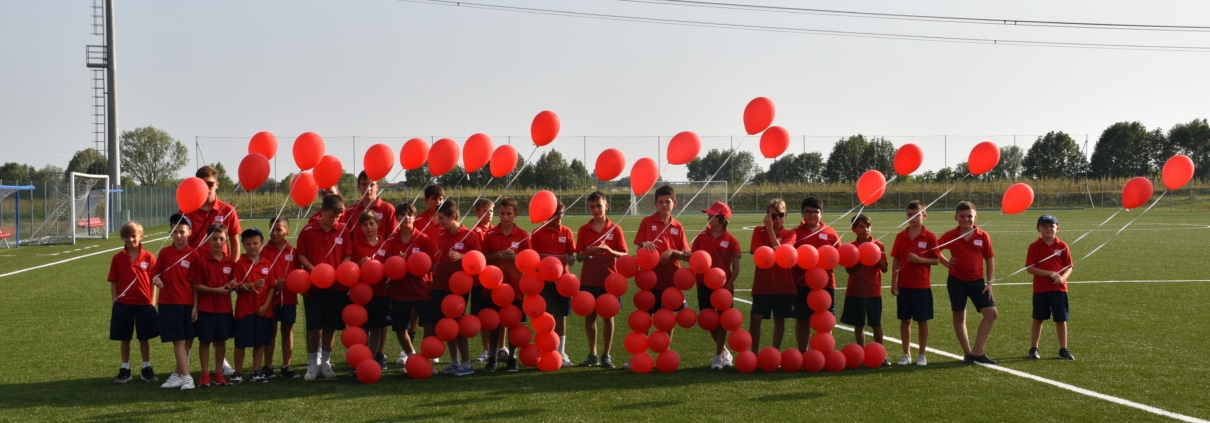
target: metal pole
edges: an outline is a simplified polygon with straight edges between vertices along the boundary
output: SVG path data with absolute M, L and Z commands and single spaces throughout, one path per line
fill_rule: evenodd
M 116 93 L 116 78 L 115 73 L 116 65 L 114 45 L 114 23 L 113 0 L 106 0 L 105 5 L 106 48 L 107 54 L 106 60 L 107 88 L 107 132 L 109 156 L 108 165 L 108 172 L 110 179 L 110 189 L 117 189 L 121 184 L 120 148 L 118 136 L 118 127 Z M 121 197 L 119 193 L 113 193 L 113 206 L 121 210 Z

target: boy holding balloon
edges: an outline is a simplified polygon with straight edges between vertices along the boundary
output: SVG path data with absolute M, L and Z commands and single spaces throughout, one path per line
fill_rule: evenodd
M 480 237 L 481 245 L 488 231 L 492 229 L 493 212 L 494 204 L 491 199 L 478 198 L 473 205 L 474 213 L 477 218 L 476 224 L 471 229 L 474 236 Z M 491 300 L 488 292 L 483 288 L 482 284 L 477 283 L 472 286 L 471 297 L 471 313 L 476 314 L 481 310 L 489 307 Z M 485 362 L 494 351 L 490 348 L 489 341 L 490 331 L 485 330 L 480 333 L 482 348 L 481 354 L 474 360 L 478 362 Z M 502 351 L 505 356 L 506 352 Z
M 369 283 L 372 293 L 370 301 L 364 305 L 367 312 L 367 321 L 364 328 L 367 334 L 367 346 L 371 351 L 373 359 L 385 370 L 386 360 L 384 352 L 390 308 L 386 283 L 382 279 L 382 274 L 378 275 L 379 280 L 367 280 L 367 272 L 361 275 L 361 283 Z M 381 237 L 382 232 L 377 211 L 366 208 L 357 218 L 357 230 L 352 232 L 361 234 L 350 242 L 347 241 L 343 261 L 356 263 L 359 267 L 371 260 L 376 260 L 380 263 L 386 259 L 387 249 Z M 390 204 L 391 220 L 395 221 L 394 208 Z
M 581 269 L 581 289 L 592 294 L 594 299 L 606 294 L 605 281 L 616 270 L 616 259 L 628 253 L 622 229 L 607 217 L 608 203 L 606 196 L 601 191 L 595 191 L 589 195 L 587 202 L 591 216 L 590 220 L 578 229 L 576 245 L 580 248 L 580 255 L 576 258 L 583 263 Z M 601 318 L 603 326 L 601 355 L 598 363 L 597 336 L 597 315 L 594 311 L 585 316 L 585 329 L 589 352 L 581 366 L 599 366 L 603 368 L 612 368 L 611 349 L 615 332 L 614 317 Z
M 531 247 L 543 257 L 555 257 L 564 265 L 561 274 L 570 273 L 570 264 L 574 262 L 574 256 L 576 252 L 574 237 L 570 229 L 562 224 L 562 219 L 565 212 L 565 206 L 561 201 L 557 203 L 553 216 L 544 225 L 534 230 L 530 239 Z M 558 351 L 562 356 L 563 361 L 562 366 L 569 367 L 574 365 L 565 351 L 566 337 L 566 318 L 570 311 L 570 298 L 562 295 L 558 292 L 556 281 L 546 281 L 541 294 L 547 304 L 547 311 L 555 318 L 555 326 L 554 330 L 560 339 Z
M 950 251 L 952 257 L 939 256 L 940 264 L 949 269 L 947 288 L 953 312 L 953 321 L 955 333 L 964 352 L 964 361 L 968 363 L 997 364 L 987 356 L 984 349 L 998 315 L 993 296 L 994 268 L 994 253 L 989 234 L 976 226 L 977 213 L 974 204 L 969 201 L 961 201 L 956 208 L 955 220 L 959 223 L 957 227 L 943 234 L 938 241 L 939 247 Z M 968 297 L 983 317 L 979 325 L 974 345 L 970 345 L 966 323 L 966 302 Z
M 460 295 L 451 293 L 450 280 L 453 275 L 462 269 L 462 258 L 468 252 L 473 250 L 482 251 L 480 239 L 472 234 L 470 230 L 460 223 L 458 204 L 450 199 L 444 202 L 438 209 L 433 222 L 442 229 L 436 241 L 438 252 L 433 274 L 433 298 L 438 308 L 447 295 Z M 469 355 L 468 339 L 459 332 L 454 340 L 446 343 L 452 362 L 442 372 L 462 376 L 474 374 L 472 359 Z
M 511 304 L 519 308 L 522 304 L 522 294 L 519 288 L 522 275 L 516 264 L 517 253 L 530 248 L 529 233 L 515 224 L 518 208 L 516 200 L 510 197 L 504 197 L 497 203 L 496 212 L 500 221 L 498 225 L 487 232 L 484 237 L 483 250 L 488 263 L 496 266 L 501 270 L 503 277 L 502 284 L 492 291 L 493 308 L 498 310 L 508 304 L 495 303 L 497 296 L 506 300 L 512 297 Z M 502 325 L 488 335 L 489 341 L 488 350 L 504 349 L 502 344 L 506 341 L 505 329 Z M 519 371 L 515 346 L 510 345 L 505 351 L 507 361 L 506 370 L 510 372 Z M 484 371 L 495 372 L 499 356 L 487 356 Z M 509 290 L 512 295 L 496 293 L 497 290 Z
M 335 378 L 336 374 L 332 371 L 330 360 L 335 343 L 335 332 L 345 328 L 341 313 L 349 301 L 346 287 L 326 279 L 324 287 L 317 284 L 308 291 L 304 305 L 306 320 L 306 341 L 308 364 L 304 379 L 310 381 L 321 375 L 325 378 Z M 327 194 L 322 199 L 320 220 L 303 228 L 297 238 L 297 260 L 301 269 L 311 272 L 321 263 L 336 269 L 344 255 L 344 224 L 339 222 L 344 210 L 343 198 L 337 194 Z
M 931 266 L 939 263 L 936 235 L 924 227 L 923 221 L 928 216 L 921 200 L 912 200 L 907 207 L 908 227 L 897 234 L 892 248 L 893 266 L 895 271 L 891 273 L 891 294 L 896 297 L 897 316 L 900 320 L 900 330 L 903 353 L 897 365 L 910 365 L 911 323 L 913 319 L 917 322 L 919 346 L 916 365 L 927 366 L 926 354 L 929 331 L 928 321 L 934 317 L 933 297 L 931 287 Z
M 229 229 L 223 224 L 212 224 L 207 231 L 209 238 L 206 253 L 201 254 L 193 272 L 193 284 L 196 292 L 193 313 L 196 317 L 201 373 L 198 386 L 227 385 L 221 369 L 221 363 L 225 362 L 226 348 L 226 340 L 231 337 L 233 322 L 233 310 L 230 294 L 237 286 L 234 276 L 235 262 L 223 252 L 228 243 L 226 231 Z M 212 384 L 209 361 L 210 348 L 213 343 L 215 358 L 215 371 Z
M 795 296 L 797 292 L 790 269 L 771 262 L 769 267 L 764 267 L 758 262 L 752 286 L 752 305 L 748 330 L 752 337 L 751 352 L 756 353 L 760 351 L 761 327 L 763 319 L 774 318 L 772 346 L 780 351 L 784 333 L 784 319 L 792 316 L 795 304 Z M 783 227 L 786 216 L 786 206 L 783 200 L 775 198 L 767 203 L 763 225 L 755 228 L 752 235 L 749 252 L 755 255 L 763 246 L 771 251 L 783 245 L 793 246 L 796 240 L 795 231 Z
M 800 207 L 802 219 L 800 224 L 793 229 L 796 236 L 795 248 L 804 245 L 810 245 L 816 248 L 827 246 L 835 248 L 839 246 L 839 236 L 834 229 L 822 221 L 823 212 L 822 201 L 814 197 L 807 197 L 802 200 Z M 795 336 L 798 348 L 802 352 L 806 351 L 809 343 L 811 326 L 810 321 L 813 311 L 808 305 L 807 300 L 810 290 L 806 283 L 806 269 L 796 266 L 791 269 L 797 290 L 794 306 L 795 328 Z M 834 313 L 835 281 L 834 269 L 826 269 L 827 283 L 824 288 L 829 294 L 832 299 L 827 312 Z
M 694 258 L 699 252 L 706 253 L 710 263 L 710 268 L 706 273 L 716 268 L 722 270 L 724 281 L 722 285 L 716 288 L 709 287 L 704 275 L 697 275 L 697 293 L 699 310 L 720 309 L 714 302 L 714 291 L 725 290 L 733 294 L 729 298 L 733 298 L 735 280 L 739 274 L 741 249 L 737 240 L 727 229 L 732 212 L 729 206 L 724 202 L 718 201 L 702 212 L 707 214 L 708 222 L 705 230 L 695 237 L 692 244 L 693 255 L 690 259 L 690 266 L 694 265 Z M 715 344 L 715 354 L 712 358 L 711 368 L 716 370 L 733 365 L 733 357 L 724 345 L 727 337 L 726 330 L 719 325 L 710 331 Z
M 389 280 L 389 294 L 392 325 L 402 350 L 396 363 L 404 367 L 409 356 L 415 353 L 414 344 L 407 331 L 413 314 L 417 316 L 419 325 L 424 329 L 423 336 L 432 336 L 439 313 L 433 306 L 431 291 L 432 278 L 431 267 L 432 259 L 436 252 L 435 246 L 429 238 L 414 226 L 415 207 L 409 203 L 399 203 L 395 208 L 399 227 L 396 235 L 387 242 L 388 254 L 401 256 L 408 261 L 409 272 L 400 280 Z M 413 261 L 422 264 L 415 272 L 410 268 Z M 427 265 L 423 265 L 426 261 L 424 256 L 413 260 L 412 255 L 427 256 Z
M 672 212 L 677 204 L 673 187 L 664 184 L 655 191 L 655 213 L 644 218 L 641 222 L 633 242 L 643 249 L 659 253 L 659 263 L 654 270 L 658 279 L 652 291 L 655 298 L 660 299 L 664 290 L 674 288 L 674 275 L 680 267 L 680 261 L 688 259 L 690 255 L 683 225 L 672 216 Z M 659 307 L 658 302 L 656 308 L 648 312 L 654 313 Z
M 868 215 L 860 214 L 852 219 L 851 228 L 857 238 L 850 244 L 858 247 L 859 261 L 852 266 L 846 267 L 849 279 L 845 292 L 845 303 L 840 322 L 854 326 L 855 340 L 858 345 L 865 345 L 864 327 L 867 323 L 871 327 L 875 343 L 883 344 L 883 332 L 881 322 L 882 306 L 881 289 L 882 273 L 888 269 L 884 245 L 871 237 L 872 222 Z M 883 365 L 890 365 L 885 359 Z
M 271 276 L 277 283 L 278 289 L 274 295 L 273 306 L 273 314 L 274 332 L 280 332 L 282 359 L 281 376 L 289 379 L 300 377 L 291 367 L 294 347 L 293 329 L 297 314 L 298 294 L 291 290 L 286 282 L 286 277 L 290 271 L 295 269 L 295 249 L 288 243 L 289 229 L 289 220 L 284 215 L 270 219 L 269 241 L 261 248 L 261 254 L 272 262 Z M 268 377 L 273 377 L 273 368 L 274 343 L 267 344 L 265 367 L 262 371 Z M 280 323 L 280 330 L 276 327 Z
M 1067 346 L 1067 323 L 1069 316 L 1067 289 L 1067 281 L 1071 274 L 1073 265 L 1069 246 L 1057 237 L 1058 227 L 1057 217 L 1045 213 L 1037 221 L 1036 228 L 1040 235 L 1038 239 L 1028 247 L 1027 258 L 1027 272 L 1033 275 L 1033 321 L 1031 327 L 1031 347 L 1028 354 L 1031 359 L 1040 359 L 1038 347 L 1043 323 L 1053 315 L 1059 347 L 1059 357 L 1064 360 L 1075 360 Z
M 394 206 L 379 198 L 377 181 L 369 179 L 364 169 L 357 177 L 358 189 L 361 196 L 359 200 L 346 210 L 343 216 L 347 227 L 357 224 L 356 220 L 360 219 L 361 215 L 367 211 L 373 212 L 378 220 L 377 231 L 379 240 L 387 238 L 394 231 L 397 225 Z M 347 244 L 362 237 L 361 231 L 349 230 Z
M 267 375 L 263 374 L 261 366 L 267 362 L 266 346 L 273 343 L 273 333 L 272 304 L 277 285 L 276 280 L 271 277 L 271 259 L 260 254 L 264 234 L 259 229 L 251 228 L 241 232 L 241 239 L 245 254 L 236 263 L 235 281 L 237 282 L 234 330 L 235 346 L 235 371 L 230 380 L 234 385 L 243 382 L 242 374 L 246 349 L 251 347 L 253 351 L 251 382 L 258 383 L 267 382 Z

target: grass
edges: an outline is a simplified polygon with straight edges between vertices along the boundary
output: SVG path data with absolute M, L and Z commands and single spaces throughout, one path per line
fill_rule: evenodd
M 761 417 L 839 421 L 1019 420 L 1024 421 L 1118 420 L 1153 421 L 1167 418 L 1012 375 L 933 354 L 927 369 L 913 366 L 849 370 L 838 373 L 740 373 L 708 370 L 711 346 L 701 329 L 677 329 L 672 348 L 682 355 L 682 367 L 674 373 L 641 375 L 626 371 L 576 367 L 549 374 L 526 368 L 521 372 L 410 380 L 392 365 L 378 384 L 361 385 L 351 378 L 310 382 L 274 379 L 270 383 L 179 392 L 136 380 L 127 385 L 111 385 L 117 362 L 117 343 L 108 340 L 108 287 L 104 280 L 112 251 L 0 278 L 7 294 L 0 297 L 0 356 L 5 364 L 0 376 L 0 420 L 72 420 L 117 421 L 233 418 L 237 420 L 464 420 L 495 419 L 552 421 L 649 420 L 732 421 Z M 987 351 L 1005 367 L 1192 417 L 1210 419 L 1210 404 L 1202 400 L 1210 371 L 1198 363 L 1209 332 L 1203 324 L 1210 283 L 1176 281 L 1205 279 L 1204 253 L 1210 245 L 1204 214 L 1178 211 L 1124 212 L 1098 228 L 1114 211 L 1060 211 L 1061 237 L 1070 242 L 1089 230 L 1097 229 L 1072 247 L 1077 261 L 1071 289 L 1071 348 L 1079 360 L 1069 363 L 1050 358 L 1057 352 L 1052 324 L 1046 324 L 1042 340 L 1043 360 L 1027 360 L 1031 287 L 1026 273 L 1006 277 L 1024 264 L 1025 246 L 1035 239 L 1035 211 L 1012 217 L 985 209 L 979 222 L 993 235 L 999 279 L 996 295 L 1001 314 Z M 117 237 L 106 240 L 87 240 L 75 245 L 0 250 L 0 274 L 120 247 Z M 937 288 L 930 349 L 960 353 L 945 311 L 945 290 Z M 585 352 L 581 318 L 569 317 L 567 350 L 577 362 Z M 873 212 L 874 233 L 889 243 L 902 214 Z M 761 215 L 736 214 L 730 229 L 745 246 Z M 172 368 L 169 346 L 153 341 L 153 362 L 163 379 Z M 629 355 L 621 348 L 626 314 L 634 308 L 627 297 L 615 339 L 615 362 L 621 364 Z M 938 233 L 954 226 L 949 212 L 936 209 L 925 224 Z M 892 297 L 884 290 L 886 336 L 898 338 Z M 158 250 L 167 228 L 149 228 L 148 248 Z M 705 222 L 700 213 L 685 213 L 682 220 L 692 233 Z M 753 264 L 745 257 L 739 289 L 750 288 Z M 340 374 L 347 372 L 340 347 L 332 360 Z M 298 329 L 295 362 L 303 362 L 302 331 Z M 852 334 L 837 327 L 838 346 L 852 341 Z M 574 228 L 583 223 L 583 216 L 568 216 L 566 224 Z M 933 269 L 934 286 L 944 283 L 944 271 Z M 1107 240 L 1112 241 L 1087 259 L 1079 259 Z M 898 356 L 899 344 L 886 342 L 892 358 Z M 623 228 L 634 228 L 637 216 L 621 221 Z M 830 210 L 823 219 L 836 220 L 842 214 Z M 766 323 L 764 345 L 768 345 L 772 327 Z M 1129 228 L 1115 236 L 1114 232 L 1137 217 Z M 972 333 L 979 317 L 968 318 Z M 839 230 L 848 241 L 852 232 Z

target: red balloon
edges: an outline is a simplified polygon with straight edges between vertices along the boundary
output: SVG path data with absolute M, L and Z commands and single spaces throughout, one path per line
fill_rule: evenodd
M 311 275 L 303 269 L 294 269 L 288 273 L 286 280 L 286 285 L 290 292 L 297 293 L 305 293 L 311 288 Z
M 326 189 L 330 188 L 338 183 L 343 173 L 343 168 L 341 162 L 337 157 L 329 155 L 324 155 L 315 166 L 313 170 L 316 187 Z
M 563 365 L 562 355 L 557 351 L 546 351 L 541 354 L 537 363 L 537 367 L 544 372 L 550 372 L 559 370 Z
M 679 354 L 675 351 L 671 350 L 666 350 L 658 355 L 656 362 L 656 366 L 661 373 L 670 373 L 678 369 L 681 362 Z
M 465 299 L 461 295 L 453 294 L 448 294 L 441 300 L 441 310 L 444 316 L 450 318 L 457 318 L 465 314 L 467 304 Z
M 983 174 L 993 169 L 998 163 L 1000 159 L 1000 151 L 996 144 L 989 141 L 985 141 L 978 144 L 971 150 L 968 160 L 968 170 L 971 175 L 978 176 Z
M 368 284 L 362 283 L 357 283 L 350 287 L 349 292 L 350 301 L 354 304 L 362 305 L 363 306 L 369 303 L 373 296 L 373 289 Z
M 553 216 L 557 208 L 558 201 L 554 193 L 548 190 L 541 190 L 536 193 L 532 197 L 528 207 L 530 221 L 535 224 L 545 222 Z
M 797 263 L 798 259 L 797 255 L 797 251 L 792 245 L 782 244 L 777 247 L 774 251 L 775 255 L 775 262 L 779 267 L 788 269 L 794 267 Z
M 521 272 L 526 274 L 536 272 L 540 263 L 541 257 L 537 252 L 531 249 L 528 249 L 517 252 L 514 262 L 517 269 Z
M 569 298 L 574 297 L 580 290 L 580 280 L 574 273 L 564 273 L 556 279 L 556 291 L 562 296 Z
M 499 313 L 495 310 L 491 308 L 483 308 L 477 314 L 482 330 L 487 331 L 492 331 L 496 329 L 500 326 L 501 319 Z
M 521 292 L 525 295 L 532 296 L 536 296 L 541 294 L 545 285 L 540 276 L 536 273 L 527 273 L 523 275 L 519 283 Z
M 549 313 L 545 313 L 532 319 L 532 326 L 535 332 L 542 334 L 551 332 L 555 329 L 556 322 L 553 316 Z
M 807 298 L 809 308 L 815 312 L 819 313 L 826 312 L 832 305 L 833 300 L 830 293 L 823 289 L 812 289 Z
M 368 315 L 366 310 L 363 306 L 355 304 L 348 304 L 342 311 L 342 321 L 348 326 L 364 326 L 368 319 Z
M 255 134 L 251 139 L 249 143 L 248 150 L 248 154 L 260 154 L 268 160 L 274 157 L 278 148 L 278 142 L 276 137 L 273 133 L 266 131 L 262 131 Z
M 755 250 L 752 255 L 756 266 L 761 269 L 771 269 L 776 263 L 775 252 L 771 247 L 762 245 Z
M 389 280 L 400 280 L 407 276 L 408 269 L 407 260 L 401 256 L 396 255 L 390 257 L 383 263 L 384 273 Z
M 617 271 L 626 278 L 631 278 L 635 277 L 639 269 L 636 256 L 624 255 L 617 259 L 616 264 Z
M 636 293 L 632 299 L 633 303 L 638 310 L 652 310 L 655 306 L 656 300 L 653 293 L 649 290 L 641 290 Z
M 472 276 L 480 274 L 487 265 L 485 256 L 481 251 L 475 250 L 469 250 L 463 256 L 461 262 L 463 271 Z
M 481 322 L 477 316 L 473 314 L 469 314 L 459 317 L 460 334 L 466 338 L 471 338 L 477 335 L 481 332 L 482 326 Z
M 430 335 L 424 338 L 420 346 L 421 356 L 429 359 L 438 358 L 445 353 L 445 345 L 443 341 L 435 336 Z
M 689 269 L 696 274 L 704 274 L 712 267 L 712 258 L 709 253 L 703 250 L 699 250 L 692 253 L 689 260 Z
M 543 281 L 556 281 L 564 273 L 564 266 L 557 256 L 548 256 L 539 261 L 538 272 Z
M 317 134 L 313 132 L 307 132 L 298 136 L 293 145 L 293 154 L 296 165 L 302 170 L 309 170 L 316 166 L 325 151 L 325 144 L 323 139 Z
M 580 291 L 571 298 L 571 309 L 576 315 L 583 316 L 587 316 L 595 311 L 596 300 L 592 293 L 585 291 Z
M 817 266 L 825 270 L 831 270 L 839 264 L 840 260 L 839 251 L 834 247 L 830 245 L 825 245 L 817 248 L 819 258 Z
M 789 146 L 790 136 L 787 130 L 779 126 L 771 126 L 761 135 L 760 142 L 760 147 L 762 155 L 766 158 L 776 158 L 785 152 Z
M 368 337 L 366 332 L 360 327 L 354 326 L 350 326 L 341 331 L 341 344 L 347 349 L 358 344 L 366 344 Z
M 400 165 L 406 170 L 414 170 L 420 168 L 427 161 L 429 153 L 429 145 L 424 139 L 414 138 L 407 141 L 400 150 Z
M 522 325 L 509 328 L 509 342 L 516 346 L 520 346 L 529 345 L 532 341 L 532 331 L 527 327 Z
M 311 281 L 314 286 L 321 289 L 326 289 L 332 286 L 335 280 L 336 275 L 335 270 L 329 263 L 321 263 L 314 266 L 310 274 L 311 276 Z
M 181 212 L 187 214 L 197 210 L 205 203 L 209 194 L 209 189 L 205 181 L 197 177 L 191 177 L 183 179 L 178 186 L 176 193 L 176 201 Z
M 841 351 L 835 350 L 830 350 L 825 355 L 825 364 L 824 368 L 828 371 L 833 372 L 839 372 L 845 369 L 846 365 L 846 356 Z
M 822 332 L 830 333 L 835 328 L 836 318 L 834 314 L 826 312 L 818 312 L 811 315 L 810 322 L 811 328 L 817 332 Z
M 1136 177 L 1129 180 L 1123 188 L 1121 197 L 1122 205 L 1125 209 L 1133 209 L 1144 205 L 1150 200 L 1153 194 L 1153 186 L 1149 179 L 1142 177 Z
M 1002 199 L 1002 211 L 1006 214 L 1017 214 L 1023 212 L 1031 206 L 1035 198 L 1034 191 L 1031 186 L 1023 182 L 1011 185 L 1005 192 Z
M 859 254 L 859 262 L 864 265 L 869 266 L 876 266 L 882 259 L 883 251 L 878 245 L 873 242 L 865 242 L 858 246 Z
M 364 344 L 355 344 L 347 348 L 346 355 L 346 360 L 350 366 L 356 368 L 358 364 L 366 360 L 371 360 L 372 354 L 368 347 Z
M 859 262 L 860 254 L 857 246 L 846 243 L 841 245 L 838 249 L 839 259 L 839 265 L 843 267 L 853 267 Z
M 559 344 L 559 335 L 551 331 L 549 332 L 537 332 L 534 336 L 534 344 L 537 345 L 540 350 L 544 352 L 551 351 L 557 351 Z M 561 355 L 560 360 L 561 362 Z
M 270 173 L 270 163 L 266 157 L 258 153 L 250 153 L 241 162 L 238 170 L 239 182 L 245 191 L 252 191 L 262 186 L 267 179 Z
M 432 362 L 426 359 L 418 359 L 416 360 L 407 360 L 405 366 L 406 372 L 409 377 L 422 380 L 427 379 L 433 376 L 433 366 Z
M 663 308 L 656 311 L 652 318 L 652 323 L 657 330 L 665 332 L 670 332 L 676 325 L 676 315 L 673 311 Z M 638 330 L 633 325 L 632 329 Z
M 810 269 L 815 268 L 819 260 L 819 254 L 817 249 L 813 246 L 809 244 L 802 244 L 797 249 L 798 259 L 796 264 L 803 269 Z
M 635 162 L 631 169 L 630 182 L 632 192 L 636 195 L 641 196 L 645 194 L 652 188 L 659 177 L 659 171 L 656 162 L 652 159 L 645 157 Z
M 538 146 L 544 146 L 550 143 L 557 137 L 560 130 L 560 121 L 558 116 L 553 111 L 545 110 L 536 115 L 531 124 L 531 137 L 534 143 Z
M 605 291 L 618 297 L 623 296 L 628 290 L 628 281 L 625 276 L 617 272 L 612 272 L 606 278 L 604 283 Z
M 743 116 L 745 129 L 750 136 L 763 131 L 771 125 L 775 114 L 774 106 L 771 100 L 765 97 L 756 97 L 747 104 Z
M 721 268 L 712 267 L 703 274 L 703 284 L 708 288 L 716 290 L 721 288 L 725 285 L 727 277 L 726 272 Z
M 303 171 L 291 178 L 290 187 L 290 195 L 294 202 L 300 207 L 304 208 L 310 206 L 314 201 L 317 194 L 317 186 L 313 174 L 309 171 Z
M 809 343 L 811 349 L 827 353 L 829 351 L 835 350 L 835 340 L 833 336 L 830 332 L 820 332 L 811 336 Z
M 648 345 L 652 352 L 661 353 L 665 351 L 670 347 L 671 339 L 670 335 L 666 332 L 657 330 L 648 335 Z
M 474 173 L 484 166 L 488 161 L 492 153 L 493 147 L 493 143 L 489 136 L 481 133 L 477 133 L 470 136 L 466 141 L 462 149 L 464 169 L 467 173 Z
M 534 318 L 545 313 L 546 307 L 546 301 L 541 295 L 532 295 L 525 298 L 522 303 L 522 310 L 527 317 Z
M 846 368 L 851 369 L 855 369 L 859 367 L 863 364 L 865 357 L 865 351 L 863 347 L 855 343 L 851 343 L 844 346 L 841 351 L 844 355 L 846 360 Z
M 360 280 L 360 266 L 351 261 L 341 262 L 336 269 L 336 277 L 338 282 L 342 285 L 347 286 L 351 286 Z
M 596 299 L 596 311 L 598 315 L 604 318 L 610 318 L 615 316 L 620 310 L 620 302 L 617 297 L 610 294 L 604 294 Z
M 791 349 L 784 350 L 781 354 L 781 369 L 785 372 L 796 372 L 801 370 L 803 362 L 803 354 L 796 349 Z
M 510 303 L 504 306 L 500 306 L 499 315 L 500 313 L 500 325 L 506 328 L 512 328 L 520 326 L 523 313 L 518 307 Z
M 473 286 L 475 278 L 464 271 L 457 271 L 451 275 L 448 285 L 451 293 L 460 296 L 469 293 Z
M 871 206 L 877 202 L 885 193 L 887 183 L 885 177 L 880 171 L 871 169 L 862 174 L 857 183 L 856 187 L 859 201 L 866 206 Z
M 645 269 L 640 271 L 635 277 L 635 285 L 641 290 L 651 291 L 657 283 L 657 276 L 654 271 Z
M 531 344 L 523 347 L 518 354 L 523 365 L 530 367 L 537 367 L 538 363 L 539 363 L 542 352 L 536 345 Z
M 887 351 L 883 345 L 883 344 L 872 342 L 864 346 L 864 363 L 867 368 L 878 368 L 883 364 L 887 357 Z
M 678 268 L 674 275 L 674 283 L 676 288 L 680 290 L 687 290 L 693 287 L 696 283 L 696 275 L 693 270 L 687 267 Z
M 630 361 L 631 369 L 636 373 L 643 374 L 650 373 L 654 367 L 654 362 L 650 355 L 643 353 L 633 356 Z
M 742 374 L 748 374 L 752 373 L 757 369 L 758 363 L 757 355 L 751 351 L 747 350 L 736 353 L 734 360 L 734 365 L 737 371 Z
M 494 178 L 502 178 L 506 176 L 515 169 L 519 157 L 515 148 L 510 145 L 501 145 L 495 149 L 491 156 L 490 163 L 490 172 Z
M 1162 173 L 1163 183 L 1168 190 L 1175 190 L 1181 188 L 1193 178 L 1195 168 L 1193 162 L 1188 156 L 1177 154 L 1168 159 L 1163 167 Z
M 414 254 L 410 254 L 407 259 L 408 272 L 415 276 L 422 276 L 430 272 L 432 267 L 432 259 L 428 254 L 422 253 L 418 253 Z
M 731 292 L 724 289 L 716 289 L 711 294 L 710 300 L 711 306 L 718 310 L 726 310 L 731 308 L 733 303 L 733 295 Z
M 459 148 L 456 142 L 446 137 L 435 142 L 429 151 L 428 160 L 430 174 L 435 177 L 441 176 L 453 169 L 457 163 L 459 155 Z
M 922 163 L 923 159 L 923 152 L 920 147 L 912 143 L 908 143 L 900 147 L 896 152 L 894 158 L 894 169 L 899 176 L 906 176 L 917 170 Z
M 499 288 L 492 290 L 491 295 L 493 303 L 500 307 L 505 307 L 510 305 L 515 301 L 516 297 L 515 289 L 511 286 L 502 284 Z
M 757 355 L 758 361 L 758 367 L 765 372 L 772 372 L 777 370 L 781 363 L 781 353 L 775 348 L 770 346 L 761 349 Z
M 362 360 L 356 367 L 356 376 L 359 382 L 363 384 L 372 384 L 377 382 L 381 379 L 382 373 L 382 368 L 379 363 L 374 360 Z
M 826 359 L 824 353 L 818 350 L 810 349 L 803 353 L 802 368 L 805 371 L 814 373 L 823 370 L 825 365 Z
M 620 175 L 624 169 L 625 165 L 625 156 L 619 149 L 611 148 L 603 151 L 599 154 L 596 160 L 594 170 L 596 179 L 602 181 L 610 181 Z
M 499 288 L 503 281 L 503 272 L 499 267 L 492 265 L 486 265 L 478 275 L 480 284 L 486 289 L 493 290 Z
M 659 264 L 660 258 L 660 253 L 648 249 L 642 248 L 637 251 L 636 256 L 636 261 L 640 268 L 647 270 L 652 270 Z
M 661 295 L 661 303 L 665 309 L 675 310 L 683 305 L 685 298 L 684 292 L 678 289 L 665 289 Z
M 743 315 L 737 308 L 728 308 L 720 314 L 720 324 L 726 331 L 734 331 L 739 330 L 743 323 Z
M 820 289 L 827 287 L 830 279 L 827 271 L 820 267 L 816 267 L 807 271 L 805 275 L 806 283 L 809 288 L 813 290 Z
M 627 351 L 628 352 L 633 355 L 641 354 L 648 350 L 648 336 L 641 332 L 630 332 L 624 339 L 624 346 Z
M 393 167 L 395 162 L 394 152 L 389 146 L 380 143 L 371 146 L 366 152 L 364 156 L 364 170 L 369 180 L 376 181 L 385 178 Z
M 360 267 L 361 281 L 371 285 L 382 282 L 384 272 L 383 265 L 381 262 L 375 259 L 371 259 L 362 263 Z
M 438 321 L 435 327 L 436 337 L 442 341 L 449 342 L 454 340 L 459 336 L 460 327 L 455 319 L 446 317 Z
M 749 331 L 743 329 L 739 329 L 732 332 L 728 337 L 728 345 L 732 349 L 738 351 L 748 351 L 751 347 L 753 339 Z
M 689 131 L 684 131 L 675 135 L 670 141 L 667 148 L 668 163 L 672 165 L 682 165 L 690 162 L 697 157 L 701 147 L 701 141 L 696 133 Z
M 709 331 L 715 330 L 719 325 L 719 316 L 716 310 L 712 308 L 707 308 L 698 313 L 697 320 L 698 325 L 704 330 Z

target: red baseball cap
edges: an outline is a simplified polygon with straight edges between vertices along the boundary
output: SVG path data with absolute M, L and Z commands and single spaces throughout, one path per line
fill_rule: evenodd
M 725 202 L 717 201 L 712 204 L 710 208 L 702 211 L 710 216 L 716 216 L 721 215 L 729 220 L 731 217 L 731 209 Z

